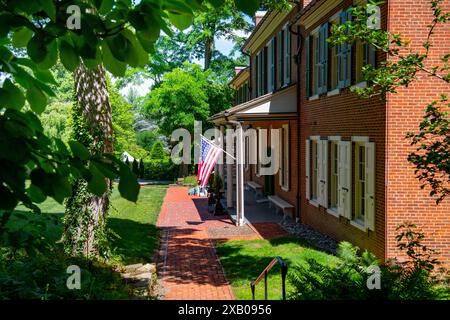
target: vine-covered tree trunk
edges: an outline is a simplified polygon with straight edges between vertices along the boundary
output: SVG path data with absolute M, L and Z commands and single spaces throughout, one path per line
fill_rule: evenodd
M 113 153 L 113 135 L 111 107 L 109 102 L 105 72 L 101 65 L 94 69 L 88 69 L 85 65 L 81 64 L 74 73 L 75 87 L 75 101 L 73 109 L 73 138 L 88 147 L 92 154 Z M 67 200 L 66 204 L 64 242 L 67 251 L 74 255 L 98 255 L 102 253 L 106 242 L 106 218 L 109 206 L 110 189 L 100 197 L 92 194 L 87 190 L 88 183 L 84 180 L 76 180 L 73 186 L 73 196 Z M 111 181 L 107 179 L 106 184 L 111 187 Z
M 214 50 L 214 36 L 210 37 L 207 37 L 205 41 L 205 55 L 204 70 L 208 70 L 210 68 L 212 59 L 212 55 Z

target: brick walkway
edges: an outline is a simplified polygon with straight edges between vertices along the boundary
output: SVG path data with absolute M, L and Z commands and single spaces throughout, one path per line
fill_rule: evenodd
M 279 226 L 259 224 L 256 228 L 252 226 L 253 235 L 247 232 L 241 237 L 232 221 L 227 215 L 220 217 L 214 217 L 208 212 L 207 199 L 187 196 L 188 189 L 184 187 L 169 187 L 163 203 L 157 225 L 162 231 L 162 241 L 159 256 L 158 267 L 164 288 L 164 298 L 171 300 L 181 300 L 185 299 L 200 300 L 227 300 L 234 299 L 233 292 L 227 281 L 221 264 L 216 254 L 212 239 L 208 235 L 208 230 L 212 228 L 217 234 L 217 230 L 224 229 L 225 233 L 237 235 L 223 237 L 226 239 L 260 239 L 271 235 L 276 236 L 285 235 L 286 231 Z

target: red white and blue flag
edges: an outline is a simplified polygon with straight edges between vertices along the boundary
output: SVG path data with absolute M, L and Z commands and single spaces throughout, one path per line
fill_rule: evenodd
M 202 136 L 201 137 L 201 152 L 198 167 L 197 179 L 201 188 L 206 187 L 207 182 L 214 167 L 220 155 L 221 155 L 222 149 L 218 147 L 213 145 L 212 143 Z

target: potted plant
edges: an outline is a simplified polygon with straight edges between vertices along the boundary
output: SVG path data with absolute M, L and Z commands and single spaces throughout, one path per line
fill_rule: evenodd
M 215 199 L 214 215 L 221 215 L 225 214 L 225 211 L 221 203 L 222 195 L 223 182 L 220 176 L 218 175 L 214 175 L 213 186 L 214 197 Z

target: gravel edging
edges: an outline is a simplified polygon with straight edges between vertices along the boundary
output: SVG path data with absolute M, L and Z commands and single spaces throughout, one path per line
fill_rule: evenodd
M 301 223 L 297 223 L 291 220 L 285 219 L 279 224 L 291 235 L 297 236 L 303 239 L 310 245 L 318 249 L 334 255 L 336 254 L 336 250 L 338 245 L 338 242 L 332 238 L 315 230 L 309 226 Z

